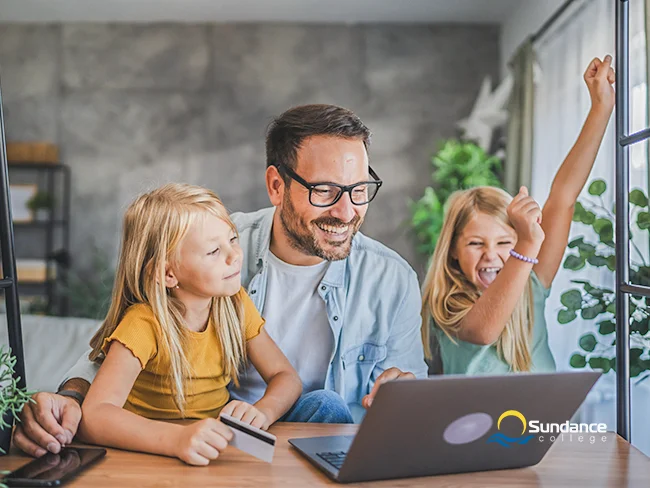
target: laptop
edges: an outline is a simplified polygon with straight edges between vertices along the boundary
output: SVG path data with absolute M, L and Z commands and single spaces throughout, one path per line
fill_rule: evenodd
M 576 429 L 580 425 L 568 423 L 600 376 L 600 372 L 581 372 L 543 374 L 524 373 L 499 376 L 473 376 L 447 375 L 418 380 L 401 380 L 386 383 L 382 385 L 355 436 L 316 437 L 290 439 L 289 443 L 333 480 L 344 483 L 526 467 L 539 463 L 553 443 L 562 436 L 562 429 Z M 581 436 L 603 435 L 583 432 Z

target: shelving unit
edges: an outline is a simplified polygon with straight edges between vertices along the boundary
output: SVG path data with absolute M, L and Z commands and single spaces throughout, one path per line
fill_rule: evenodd
M 13 222 L 16 254 L 19 293 L 24 299 L 38 297 L 43 297 L 45 312 L 49 315 L 67 315 L 69 306 L 65 290 L 68 280 L 70 237 L 70 168 L 63 163 L 41 163 L 8 161 L 8 167 L 11 184 L 27 183 L 36 185 L 38 190 L 46 192 L 53 198 L 53 206 L 47 213 L 47 220 L 35 220 L 28 222 Z M 20 277 L 22 259 L 42 260 L 45 270 L 44 281 L 26 281 Z

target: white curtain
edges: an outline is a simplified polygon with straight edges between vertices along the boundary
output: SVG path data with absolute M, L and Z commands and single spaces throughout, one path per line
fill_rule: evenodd
M 540 72 L 536 83 L 532 183 L 531 194 L 541 203 L 546 200 L 556 171 L 576 139 L 590 106 L 590 98 L 582 76 L 590 60 L 597 56 L 601 58 L 606 54 L 615 55 L 615 2 L 611 0 L 593 0 L 579 2 L 573 12 L 537 43 L 536 48 Z M 586 279 L 595 284 L 614 289 L 614 275 L 610 272 L 588 267 L 578 273 L 561 268 L 554 282 L 546 310 L 550 344 L 560 370 L 570 370 L 569 357 L 579 350 L 578 341 L 581 335 L 594 329 L 594 322 L 585 322 L 578 319 L 566 325 L 559 324 L 557 318 L 562 293 L 577 286 L 570 282 L 575 279 Z M 643 18 L 643 0 L 630 0 L 630 61 L 631 131 L 641 130 L 646 123 L 645 70 L 646 57 Z M 611 373 L 601 380 L 588 399 L 582 413 L 590 421 L 606 422 L 610 430 L 616 430 L 614 377 Z M 613 115 L 589 181 L 600 177 L 608 183 L 608 190 L 604 196 L 606 206 L 611 209 L 614 199 L 615 149 L 615 115 Z M 650 404 L 650 379 L 633 389 L 632 438 L 639 448 L 650 454 L 650 424 L 643 412 Z M 648 185 L 646 147 L 639 144 L 631 149 L 630 186 L 642 188 L 646 193 Z M 570 240 L 582 235 L 597 243 L 596 237 L 585 225 L 573 223 Z M 639 243 L 647 260 L 648 242 Z M 584 189 L 581 199 L 593 199 Z

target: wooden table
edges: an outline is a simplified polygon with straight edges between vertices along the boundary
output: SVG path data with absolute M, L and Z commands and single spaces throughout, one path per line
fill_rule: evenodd
M 324 435 L 350 435 L 356 431 L 357 425 L 278 424 L 270 429 L 279 438 L 273 463 L 269 465 L 231 447 L 218 460 L 206 467 L 191 467 L 175 459 L 110 449 L 105 459 L 86 471 L 67 486 L 74 487 L 112 488 L 133 487 L 297 487 L 335 485 L 288 444 L 288 438 Z M 607 441 L 593 444 L 573 442 L 556 442 L 541 463 L 534 467 L 519 469 L 396 480 L 340 486 L 424 487 L 572 487 L 608 487 L 615 488 L 648 486 L 650 482 L 650 459 L 615 434 L 609 432 Z M 30 459 L 13 450 L 8 456 L 0 457 L 0 469 L 15 469 Z

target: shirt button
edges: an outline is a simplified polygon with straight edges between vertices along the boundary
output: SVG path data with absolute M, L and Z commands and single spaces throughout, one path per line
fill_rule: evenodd
M 252 295 L 256 294 L 256 290 L 251 290 L 250 293 Z
M 334 316 L 333 319 L 334 321 L 338 321 L 338 316 Z
M 360 355 L 358 358 L 359 361 L 363 361 L 365 358 L 365 356 L 364 355 Z
M 324 291 L 326 290 L 326 286 L 321 286 L 321 290 Z

